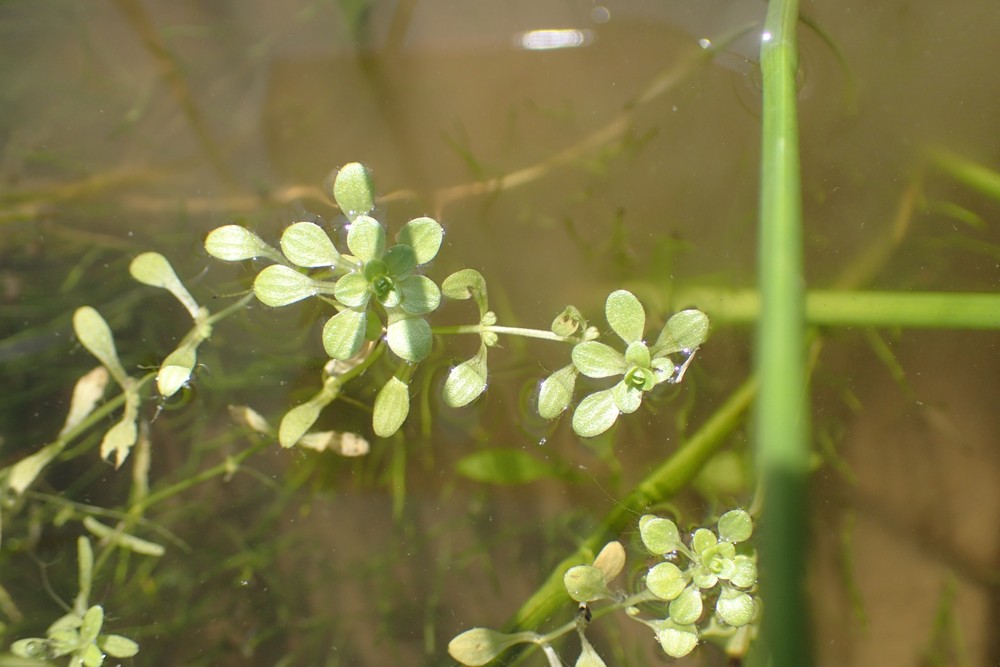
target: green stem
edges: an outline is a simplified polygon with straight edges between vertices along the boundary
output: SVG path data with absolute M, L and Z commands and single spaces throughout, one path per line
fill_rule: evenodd
M 527 328 L 502 326 L 498 325 L 486 325 L 476 324 L 474 325 L 462 325 L 438 327 L 432 327 L 433 333 L 445 335 L 458 334 L 479 334 L 483 332 L 492 332 L 498 334 L 512 335 L 568 343 L 581 343 L 582 338 L 575 336 L 561 336 L 550 331 Z
M 505 633 L 538 628 L 561 609 L 565 609 L 572 602 L 563 583 L 563 576 L 570 567 L 591 562 L 609 537 L 618 535 L 631 524 L 649 507 L 670 498 L 691 481 L 704 464 L 722 445 L 728 436 L 740 423 L 756 392 L 756 382 L 752 379 L 742 384 L 696 433 L 634 488 L 603 520 L 600 527 L 583 540 L 575 552 L 557 565 L 545 581 L 505 625 Z M 513 647 L 512 652 L 522 652 L 525 647 Z
M 980 293 L 847 291 L 830 290 L 810 290 L 805 294 L 805 320 L 811 325 L 849 327 L 885 327 L 963 329 L 1000 329 L 1000 294 Z M 713 324 L 744 324 L 756 321 L 760 314 L 760 293 L 755 290 L 723 290 L 711 288 L 689 288 L 679 290 L 674 297 L 674 303 L 694 304 L 709 315 Z
M 772 0 L 769 5 L 762 37 L 761 56 L 763 91 L 758 283 L 762 294 L 758 321 L 755 359 L 761 390 L 755 406 L 755 452 L 765 496 L 761 535 L 761 589 L 766 611 L 763 629 L 774 667 L 810 665 L 809 620 L 803 591 L 807 527 L 805 505 L 809 456 L 805 332 L 805 306 L 796 94 L 797 55 L 795 29 L 798 16 L 797 0 Z

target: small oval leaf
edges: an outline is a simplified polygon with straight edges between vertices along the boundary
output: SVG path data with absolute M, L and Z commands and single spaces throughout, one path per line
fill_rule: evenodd
M 607 321 L 614 331 L 627 343 L 632 343 L 642 339 L 645 323 L 645 313 L 641 304 L 633 294 L 625 290 L 617 290 L 609 295 L 606 302 L 605 310 Z
M 257 298 L 266 305 L 274 307 L 279 307 L 291 304 L 314 295 L 316 290 L 313 280 L 308 276 L 286 266 L 280 265 L 271 265 L 262 270 L 257 276 L 253 285 L 253 290 Z
M 447 405 L 457 408 L 467 405 L 476 399 L 485 391 L 487 384 L 487 349 L 485 345 L 481 345 L 476 355 L 451 369 L 444 385 L 443 396 Z
M 322 228 L 311 222 L 295 222 L 284 231 L 280 240 L 281 249 L 285 256 L 291 263 L 301 267 L 308 268 L 330 266 L 336 265 L 339 259 L 339 255 L 331 240 Z
M 540 386 L 538 405 L 539 415 L 545 419 L 553 419 L 559 416 L 570 404 L 575 387 L 575 383 L 578 373 L 574 365 L 571 364 L 557 371 L 544 380 Z
M 381 437 L 388 437 L 396 433 L 408 416 L 410 401 L 408 385 L 397 377 L 391 377 L 377 395 L 374 403 L 373 414 L 373 426 L 375 434 Z
M 251 231 L 238 225 L 228 225 L 214 229 L 207 235 L 204 245 L 206 251 L 215 258 L 226 261 L 240 261 L 274 254 L 274 250 L 257 235 Z
M 333 190 L 334 198 L 343 213 L 352 221 L 361 215 L 367 214 L 374 208 L 375 200 L 374 188 L 369 171 L 361 163 L 354 162 L 346 165 L 340 169 L 334 181 Z
M 412 247 L 416 255 L 416 263 L 421 266 L 431 261 L 437 254 L 441 245 L 444 233 L 440 224 L 434 219 L 427 217 L 420 217 L 409 221 L 397 234 L 397 242 Z

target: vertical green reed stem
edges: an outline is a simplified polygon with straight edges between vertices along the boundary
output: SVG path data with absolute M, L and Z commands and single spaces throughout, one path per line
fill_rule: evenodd
M 762 592 L 765 606 L 764 633 L 775 667 L 810 665 L 809 625 L 803 591 L 806 538 L 806 479 L 809 454 L 805 364 L 805 311 L 796 99 L 797 57 L 795 31 L 798 15 L 796 0 L 770 0 L 761 47 L 763 91 L 763 114 L 758 275 L 761 303 L 756 342 L 756 362 L 760 386 L 756 408 L 755 441 L 757 464 L 766 491 L 761 536 Z

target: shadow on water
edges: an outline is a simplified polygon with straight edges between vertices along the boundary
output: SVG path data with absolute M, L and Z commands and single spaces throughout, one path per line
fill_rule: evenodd
M 53 2 L 0 5 L 0 382 L 0 465 L 7 467 L 51 440 L 65 416 L 71 384 L 94 364 L 72 335 L 70 315 L 90 303 L 108 319 L 126 369 L 152 369 L 188 329 L 183 311 L 127 278 L 130 259 L 151 248 L 167 256 L 191 291 L 214 311 L 248 288 L 251 267 L 214 262 L 201 247 L 208 230 L 235 221 L 273 242 L 292 221 L 315 220 L 341 230 L 345 221 L 322 190 L 333 170 L 355 159 L 371 167 L 391 234 L 412 216 L 434 215 L 446 229 L 444 246 L 427 273 L 439 280 L 463 266 L 482 272 L 501 322 L 544 329 L 566 304 L 574 303 L 598 325 L 606 294 L 623 286 L 640 295 L 652 323 L 693 304 L 675 302 L 686 287 L 742 288 L 754 285 L 760 118 L 753 26 L 765 3 L 570 3 L 188 2 Z M 654 396 L 606 437 L 584 442 L 568 426 L 531 416 L 538 380 L 568 362 L 565 349 L 546 342 L 505 339 L 490 354 L 490 391 L 472 406 L 452 411 L 439 399 L 446 369 L 475 352 L 475 341 L 452 340 L 420 380 L 405 435 L 380 441 L 371 433 L 371 403 L 390 365 L 370 370 L 371 385 L 330 406 L 319 426 L 359 432 L 373 442 L 370 454 L 357 460 L 268 445 L 232 472 L 192 486 L 149 509 L 140 533 L 168 547 L 162 559 L 120 555 L 105 563 L 92 597 L 107 607 L 109 629 L 140 641 L 138 664 L 445 665 L 448 639 L 470 626 L 499 627 L 632 487 L 703 422 L 750 373 L 752 334 L 747 326 L 718 322 L 683 385 Z M 997 664 L 1000 651 L 990 620 L 1000 611 L 1000 479 L 997 332 L 829 329 L 812 378 L 816 470 L 812 478 L 810 591 L 819 664 Z M 986 1 L 963 3 L 803 3 L 800 118 L 809 287 L 994 292 L 1000 259 L 999 203 L 954 181 L 926 157 L 937 149 L 998 169 L 996 9 Z M 257 304 L 219 325 L 183 398 L 140 406 L 149 426 L 153 494 L 234 458 L 260 440 L 229 421 L 226 405 L 249 405 L 272 420 L 313 394 L 325 356 L 320 339 L 323 305 L 269 309 Z M 127 511 L 134 463 L 117 472 L 96 458 L 97 432 L 72 445 L 23 499 L 4 508 L 0 641 L 41 634 L 76 592 L 75 545 L 83 516 L 93 511 L 110 525 Z M 724 492 L 705 476 L 673 502 L 692 526 L 753 498 L 746 433 L 738 428 L 728 445 L 738 472 Z M 463 457 L 496 446 L 527 452 L 557 472 L 522 486 L 485 485 L 455 472 Z M 659 664 L 664 658 L 646 628 L 595 624 L 593 641 L 609 664 Z M 472 322 L 475 306 L 457 301 L 440 311 L 446 325 Z M 724 656 L 705 648 L 683 664 L 724 664 Z M 576 48 L 527 48 L 556 38 L 575 40 Z M 579 649 L 570 641 L 560 653 L 569 662 Z

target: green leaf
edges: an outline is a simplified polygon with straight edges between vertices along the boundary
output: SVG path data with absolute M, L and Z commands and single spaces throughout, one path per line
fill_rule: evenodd
M 360 350 L 363 343 L 366 326 L 366 312 L 347 309 L 342 311 L 328 320 L 323 329 L 322 338 L 325 350 L 330 357 L 343 361 L 355 356 Z
M 568 406 L 572 398 L 578 373 L 575 366 L 571 364 L 558 370 L 545 379 L 540 386 L 538 405 L 539 415 L 545 419 L 553 419 L 559 416 Z
M 314 398 L 308 401 L 292 408 L 284 415 L 279 426 L 278 438 L 280 446 L 287 448 L 294 446 L 313 425 L 317 420 L 326 404 L 325 402 L 318 401 Z
M 350 273 L 341 277 L 336 283 L 334 287 L 334 296 L 336 300 L 345 305 L 352 308 L 359 308 L 367 305 L 371 295 L 370 290 L 370 283 L 364 276 L 359 273 Z
M 671 601 L 678 597 L 688 585 L 688 580 L 680 569 L 674 563 L 662 562 L 652 567 L 646 577 L 646 587 L 655 595 L 662 600 Z
M 694 624 L 701 616 L 703 611 L 703 605 L 702 596 L 700 590 L 694 587 L 688 587 L 670 603 L 669 608 L 670 619 L 675 623 L 682 625 Z
M 628 370 L 628 366 L 623 355 L 618 351 L 603 343 L 596 341 L 587 341 L 574 346 L 571 353 L 572 362 L 580 372 L 589 377 L 596 378 L 608 377 L 623 374 Z
M 433 338 L 430 326 L 426 321 L 418 317 L 408 316 L 401 316 L 396 313 L 390 314 L 386 335 L 386 339 L 391 350 L 399 357 L 412 363 L 420 362 L 428 356 L 431 350 Z
M 413 270 L 417 264 L 416 255 L 413 248 L 407 245 L 395 245 L 388 249 L 382 258 L 387 268 L 388 274 L 396 278 L 402 278 L 408 276 Z
M 666 627 L 656 632 L 657 639 L 666 654 L 674 658 L 681 658 L 688 655 L 697 645 L 699 639 L 695 628 L 685 629 L 673 627 Z
M 452 368 L 449 373 L 443 389 L 443 396 L 447 405 L 457 408 L 467 405 L 476 399 L 485 391 L 487 384 L 487 347 L 482 343 L 477 353 L 471 358 Z
M 539 459 L 521 450 L 508 448 L 491 448 L 470 454 L 460 459 L 456 466 L 457 472 L 470 479 L 483 483 L 501 485 L 527 484 L 545 478 L 569 480 L 568 472 L 564 468 Z
M 581 642 L 582 646 L 581 653 L 573 667 L 607 667 L 606 664 L 583 634 L 581 634 Z
M 308 276 L 289 267 L 275 264 L 264 268 L 257 276 L 253 284 L 253 290 L 257 298 L 266 305 L 274 307 L 279 307 L 291 304 L 314 295 L 317 291 L 313 280 Z
M 170 353 L 161 364 L 156 379 L 158 391 L 163 397 L 168 398 L 172 396 L 189 381 L 191 375 L 196 362 L 196 351 L 191 347 L 186 345 Z
M 120 467 L 137 439 L 136 415 L 126 411 L 121 420 L 108 430 L 102 440 L 100 447 L 100 457 L 106 461 L 113 452 L 116 456 L 115 467 Z
M 682 311 L 672 316 L 665 325 L 652 349 L 654 356 L 659 356 L 687 350 L 695 350 L 706 340 L 709 332 L 709 318 L 700 311 L 691 309 Z
M 328 235 L 322 228 L 311 222 L 297 222 L 288 227 L 283 233 L 280 240 L 281 249 L 287 259 L 293 264 L 306 268 L 333 266 L 337 264 L 340 256 Z
M 48 643 L 45 639 L 39 638 L 28 638 L 14 641 L 9 648 L 10 652 L 19 657 L 30 659 L 43 659 L 48 657 Z M 28 663 L 32 665 L 38 663 Z M 46 665 L 50 663 L 40 663 Z
M 605 310 L 607 321 L 614 331 L 627 343 L 632 343 L 642 339 L 645 323 L 645 313 L 641 304 L 633 294 L 625 290 L 617 290 L 609 295 L 606 302 Z
M 640 535 L 644 545 L 652 554 L 661 555 L 674 551 L 682 546 L 678 528 L 673 521 L 652 515 L 644 515 L 639 522 Z
M 736 509 L 727 512 L 721 516 L 718 522 L 718 530 L 719 538 L 727 542 L 736 543 L 742 542 L 747 540 L 752 536 L 753 524 L 752 519 L 748 513 L 741 509 Z
M 374 187 L 368 170 L 362 164 L 354 162 L 346 165 L 339 171 L 335 179 L 333 189 L 334 198 L 343 213 L 353 222 L 360 215 L 368 214 L 374 207 L 375 201 Z
M 572 423 L 573 429 L 577 434 L 583 437 L 592 437 L 605 432 L 614 424 L 620 413 L 614 401 L 611 389 L 596 392 L 585 397 L 579 404 L 574 412 Z
M 719 617 L 728 625 L 738 627 L 749 624 L 753 618 L 754 610 L 754 604 L 753 599 L 749 594 L 731 589 L 724 588 L 716 604 L 716 611 Z
M 186 308 L 193 319 L 198 320 L 200 307 L 178 277 L 167 259 L 159 253 L 153 252 L 147 252 L 141 254 L 132 260 L 129 269 L 131 275 L 139 282 L 151 286 L 166 289 Z
M 103 626 L 104 615 L 103 608 L 99 605 L 93 605 L 88 609 L 84 615 L 82 624 L 79 631 L 81 641 L 86 642 L 92 642 L 96 640 Z
M 106 367 L 116 381 L 121 385 L 128 384 L 129 378 L 119 360 L 111 331 L 103 317 L 93 307 L 85 306 L 77 309 L 73 316 L 73 326 L 77 337 L 85 348 Z
M 643 393 L 641 389 L 631 386 L 624 382 L 618 382 L 611 390 L 614 403 L 619 412 L 626 414 L 630 414 L 635 412 L 640 407 Z
M 635 341 L 628 345 L 624 357 L 627 365 L 643 368 L 649 368 L 651 364 L 651 357 L 648 349 L 644 343 L 640 341 Z
M 564 585 L 571 598 L 578 602 L 590 602 L 608 598 L 610 594 L 604 574 L 601 569 L 591 565 L 580 565 L 568 569 L 564 575 Z
M 436 284 L 430 279 L 422 275 L 412 275 L 398 282 L 398 286 L 401 292 L 401 308 L 408 313 L 415 315 L 422 315 L 436 310 L 440 303 L 441 293 Z
M 711 548 L 715 547 L 718 542 L 716 535 L 712 531 L 705 528 L 698 528 L 692 536 L 691 547 L 697 554 L 701 554 Z
M 66 446 L 66 442 L 55 442 L 45 446 L 33 454 L 21 459 L 10 468 L 6 481 L 7 488 L 15 494 L 20 495 L 32 484 L 44 468 L 57 456 L 61 453 Z
M 753 557 L 741 554 L 734 557 L 733 562 L 735 566 L 735 570 L 730 579 L 730 583 L 734 586 L 742 588 L 749 588 L 756 584 L 757 580 L 757 569 Z
M 426 217 L 418 217 L 406 223 L 396 236 L 397 242 L 412 247 L 416 255 L 416 263 L 421 266 L 431 261 L 437 254 L 441 245 L 444 233 L 440 224 L 432 218 Z
M 406 420 L 410 406 L 410 397 L 407 383 L 396 377 L 391 377 L 378 393 L 374 402 L 373 417 L 373 426 L 375 434 L 381 437 L 388 437 L 394 434 Z
M 98 640 L 98 644 L 102 650 L 110 656 L 116 658 L 126 658 L 135 656 L 139 650 L 139 645 L 135 641 L 120 635 L 112 634 L 110 635 L 102 635 Z
M 443 281 L 441 289 L 445 297 L 455 300 L 474 298 L 480 311 L 480 318 L 488 312 L 488 303 L 486 283 L 482 275 L 474 269 L 463 269 L 452 274 Z
M 551 331 L 557 335 L 562 336 L 570 336 L 582 329 L 586 329 L 586 322 L 581 313 L 575 306 L 569 305 L 554 319 L 551 325 Z
M 479 667 L 488 663 L 508 648 L 516 644 L 536 641 L 538 636 L 534 633 L 505 634 L 486 628 L 473 628 L 458 635 L 449 642 L 448 652 L 451 657 L 460 663 L 472 667 Z
M 82 656 L 78 653 L 77 654 L 81 662 L 83 667 L 101 667 L 104 661 L 105 656 L 100 650 L 98 646 L 94 643 L 90 643 L 83 649 Z M 75 667 L 72 659 L 69 667 Z
M 367 262 L 373 259 L 380 259 L 385 251 L 385 233 L 380 223 L 371 217 L 361 215 L 348 226 L 347 244 L 353 255 L 363 262 Z
M 673 361 L 667 357 L 659 357 L 651 360 L 650 367 L 654 370 L 655 385 L 672 379 L 675 373 L 676 367 Z
M 204 244 L 206 251 L 215 258 L 226 261 L 239 261 L 277 254 L 274 250 L 257 235 L 251 231 L 238 225 L 228 225 L 214 229 L 208 234 Z

